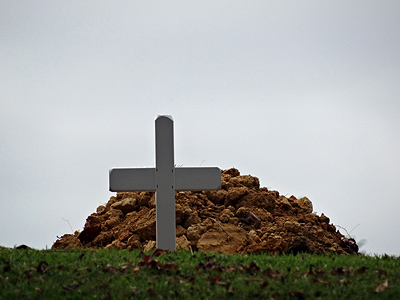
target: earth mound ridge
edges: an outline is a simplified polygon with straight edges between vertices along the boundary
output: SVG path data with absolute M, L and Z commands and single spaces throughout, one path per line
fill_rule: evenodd
M 176 236 L 177 248 L 193 251 L 209 251 L 229 254 L 244 253 L 296 253 L 303 252 L 321 254 L 327 253 L 350 254 L 358 254 L 358 247 L 354 239 L 348 239 L 342 235 L 324 214 L 318 215 L 313 212 L 313 205 L 307 197 L 297 198 L 293 196 L 288 198 L 275 191 L 259 186 L 259 178 L 249 175 L 241 175 L 236 168 L 221 171 L 222 189 L 217 191 L 189 192 L 176 192 L 175 198 L 176 208 Z M 79 248 L 103 248 L 152 250 L 156 248 L 156 216 L 154 192 L 120 192 L 110 198 L 105 206 L 101 205 L 87 219 L 83 230 L 64 235 L 53 244 L 52 249 Z

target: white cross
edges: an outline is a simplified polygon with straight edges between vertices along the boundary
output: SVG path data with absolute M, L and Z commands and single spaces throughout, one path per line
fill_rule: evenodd
M 110 170 L 109 177 L 110 191 L 116 192 L 129 191 L 156 191 L 156 236 L 157 248 L 165 250 L 176 250 L 176 245 L 175 198 L 175 190 L 190 191 L 217 190 L 221 188 L 221 170 L 217 167 L 183 167 L 175 168 L 174 159 L 174 146 L 173 123 L 172 116 L 166 115 L 161 115 L 155 119 L 155 168 L 118 168 Z

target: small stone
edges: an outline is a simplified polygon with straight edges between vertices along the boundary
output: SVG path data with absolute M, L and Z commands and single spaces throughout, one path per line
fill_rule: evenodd
M 196 214 L 192 214 L 184 221 L 183 226 L 183 227 L 187 228 L 194 224 L 197 224 L 201 222 L 201 221 L 200 217 Z
M 279 200 L 279 201 L 281 208 L 287 211 L 291 211 L 292 209 L 292 207 L 289 201 L 285 197 L 281 196 Z
M 273 213 L 275 209 L 276 203 L 275 197 L 271 194 L 267 192 L 260 189 L 260 190 L 250 192 L 242 198 L 239 201 L 236 206 L 236 208 L 242 207 L 242 206 L 250 208 L 258 208 L 266 210 L 269 212 Z
M 323 223 L 329 224 L 330 220 L 328 217 L 327 217 L 322 213 L 320 217 L 319 216 L 319 221 Z
M 191 226 L 187 229 L 187 233 L 186 235 L 188 239 L 189 240 L 190 240 L 193 245 L 196 245 L 198 240 L 200 239 L 201 235 L 205 233 L 207 229 L 204 225 L 200 224 L 196 224 L 196 225 Z
M 136 234 L 134 234 L 128 239 L 126 244 L 131 248 L 129 249 L 141 249 L 142 247 L 142 246 L 139 240 L 139 236 Z
M 297 200 L 298 207 L 299 206 L 304 212 L 305 213 L 312 213 L 313 209 L 313 206 L 310 200 L 306 197 L 303 197 Z
M 148 206 L 151 199 L 154 193 L 148 192 L 140 192 L 139 197 L 137 197 L 137 202 L 138 206 Z
M 181 205 L 180 204 L 176 204 L 175 209 L 175 214 L 176 222 L 177 224 L 181 224 L 182 220 L 183 220 L 185 213 Z
M 181 226 L 179 225 L 177 225 L 176 228 L 176 236 L 179 237 L 187 233 L 187 230 Z
M 73 248 L 79 249 L 83 248 L 83 246 L 81 242 L 76 235 L 70 234 L 66 234 L 59 239 L 53 244 L 52 249 L 75 249 Z
M 300 231 L 301 231 L 301 226 L 298 222 L 294 221 L 286 221 L 284 224 L 284 229 L 290 232 L 297 233 Z
M 259 179 L 256 177 L 255 177 L 248 175 L 244 175 L 242 176 L 232 177 L 230 180 L 231 183 L 235 186 L 240 187 L 242 186 L 250 188 L 254 188 L 258 189 L 259 187 Z
M 148 251 L 155 250 L 156 248 L 156 241 L 149 241 L 144 245 L 143 250 L 143 251 L 147 252 Z
M 260 237 L 257 234 L 255 230 L 250 230 L 249 233 L 249 235 L 255 243 L 260 243 L 262 242 Z
M 188 240 L 184 234 L 176 239 L 176 249 L 190 250 L 191 243 Z
M 116 250 L 124 249 L 126 248 L 126 244 L 118 240 L 114 240 L 113 242 L 105 247 L 105 249 L 118 249 Z
M 190 240 L 194 246 L 195 245 L 196 245 L 198 240 L 199 240 L 201 236 L 198 232 L 190 230 L 188 230 L 187 232 L 187 236 L 188 240 Z M 190 227 L 188 228 L 190 229 Z
M 223 204 L 225 200 L 227 193 L 227 191 L 223 189 L 216 191 L 205 191 L 205 192 L 207 196 L 214 204 L 219 205 Z
M 222 175 L 230 175 L 232 177 L 240 176 L 240 173 L 238 169 L 235 168 L 232 168 L 222 171 Z
M 318 229 L 316 233 L 316 234 L 319 239 L 323 239 L 323 238 L 325 234 L 324 235 L 324 230 L 320 229 Z
M 101 205 L 96 209 L 96 213 L 99 215 L 101 215 L 106 212 L 106 207 L 102 205 Z
M 228 223 L 230 219 L 230 216 L 227 214 L 222 214 L 221 216 L 220 214 L 219 220 L 223 223 Z
M 234 215 L 234 214 L 231 209 L 227 208 L 228 209 L 224 209 L 222 212 L 222 214 L 225 214 L 229 216 L 229 217 L 233 217 Z M 231 205 L 230 207 L 232 207 Z
M 105 226 L 110 229 L 120 224 L 120 219 L 117 217 L 113 217 L 109 218 L 105 223 Z
M 114 208 L 111 209 L 104 214 L 103 213 L 103 217 L 108 218 L 115 217 L 119 217 L 117 218 L 123 219 L 124 217 L 124 216 L 123 212 L 119 209 L 112 209 Z
M 229 189 L 225 200 L 225 205 L 226 207 L 231 206 L 229 205 L 235 206 L 238 201 L 248 193 L 248 189 L 245 187 L 233 187 Z
M 112 232 L 108 231 L 103 231 L 92 241 L 93 245 L 100 247 L 104 247 L 110 243 L 111 243 L 113 239 L 113 235 Z
M 237 211 L 235 216 L 239 218 L 245 218 L 249 215 L 249 211 L 244 207 L 240 207 Z
M 135 210 L 137 206 L 137 200 L 134 198 L 126 198 L 113 204 L 111 206 L 112 209 L 118 209 L 122 211 L 124 215 Z
M 235 213 L 235 208 L 232 206 L 228 206 L 227 210 L 228 209 L 229 210 L 233 213 Z

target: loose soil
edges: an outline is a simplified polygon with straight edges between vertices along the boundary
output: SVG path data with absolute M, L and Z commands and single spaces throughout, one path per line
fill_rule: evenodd
M 313 205 L 308 198 L 285 197 L 277 191 L 269 190 L 265 187 L 259 187 L 259 178 L 249 175 L 241 175 L 237 169 L 232 168 L 221 172 L 222 189 L 217 191 L 189 192 L 176 192 L 176 237 L 177 249 L 219 252 L 227 254 L 246 253 L 297 253 L 302 252 L 322 254 L 327 253 L 358 254 L 358 247 L 356 242 L 343 236 L 324 214 L 318 215 L 313 212 Z M 73 234 L 65 234 L 53 244 L 52 249 L 79 248 L 103 248 L 152 250 L 156 248 L 156 216 L 154 192 L 119 192 L 116 196 L 112 196 L 105 206 L 101 205 L 87 219 L 84 228 L 81 232 L 77 231 Z

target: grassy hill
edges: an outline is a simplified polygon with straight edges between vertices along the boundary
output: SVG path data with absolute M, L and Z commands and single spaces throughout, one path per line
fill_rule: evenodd
M 388 256 L 338 255 L 312 255 L 308 254 L 286 255 L 268 255 L 264 254 L 240 255 L 230 255 L 184 251 L 166 253 L 158 250 L 146 254 L 138 250 L 133 251 L 104 249 L 94 251 L 84 250 L 42 250 L 0 249 L 0 299 L 173 299 L 321 299 L 397 299 L 400 294 L 400 258 Z

